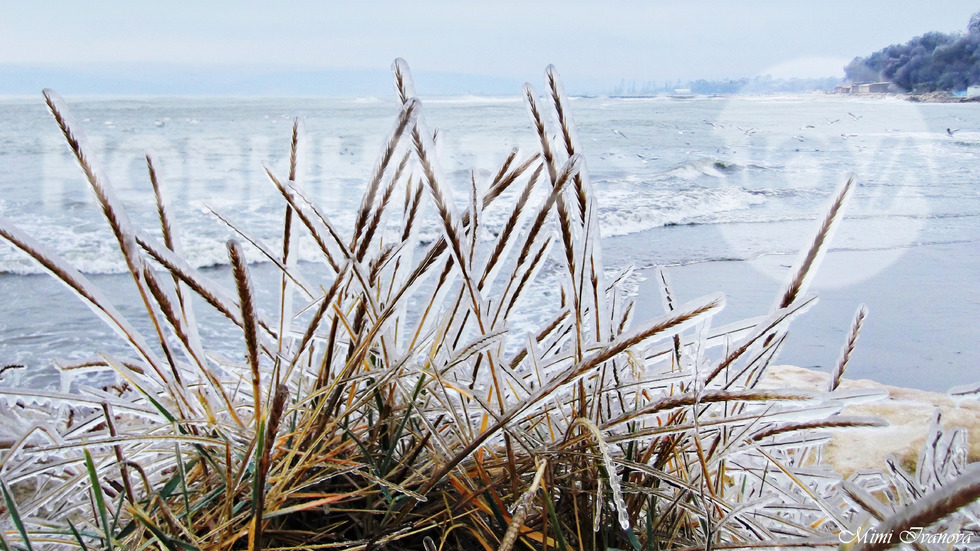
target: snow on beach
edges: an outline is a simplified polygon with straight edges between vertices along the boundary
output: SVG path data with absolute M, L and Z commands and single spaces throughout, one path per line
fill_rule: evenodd
M 883 468 L 888 458 L 892 457 L 909 472 L 913 472 L 931 426 L 938 413 L 941 417 L 941 425 L 946 428 L 965 428 L 968 434 L 969 450 L 969 462 L 980 461 L 980 401 L 970 399 L 954 402 L 949 395 L 945 394 L 884 385 L 867 379 L 849 379 L 845 377 L 840 386 L 842 391 L 863 390 L 878 390 L 887 393 L 884 398 L 867 402 L 846 405 L 840 415 L 868 416 L 881 418 L 889 422 L 887 427 L 846 428 L 833 430 L 833 437 L 823 450 L 823 459 L 843 476 L 847 477 L 859 470 Z M 828 389 L 830 374 L 788 365 L 772 366 L 759 386 L 766 388 L 798 388 L 824 391 Z

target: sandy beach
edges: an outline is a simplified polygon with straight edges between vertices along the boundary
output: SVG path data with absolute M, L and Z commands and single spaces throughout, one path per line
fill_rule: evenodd
M 793 324 L 785 348 L 777 361 L 828 373 L 836 363 L 853 315 L 860 304 L 865 303 L 870 310 L 846 377 L 868 379 L 889 385 L 946 393 L 951 387 L 980 382 L 980 342 L 975 321 L 980 317 L 980 289 L 976 285 L 976 274 L 980 273 L 980 262 L 976 242 L 915 246 L 895 251 L 831 251 L 818 272 L 811 291 L 818 294 L 820 301 Z M 719 290 L 727 295 L 727 305 L 713 323 L 718 326 L 768 312 L 795 257 L 784 255 L 767 255 L 751 261 L 721 261 L 691 264 L 667 268 L 680 301 L 685 301 Z M 652 269 L 645 269 L 639 289 L 637 318 L 648 318 L 661 313 L 660 291 Z

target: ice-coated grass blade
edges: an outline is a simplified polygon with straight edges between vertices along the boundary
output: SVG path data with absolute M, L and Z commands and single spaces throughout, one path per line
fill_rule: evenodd
M 29 551 L 33 550 L 31 539 L 22 520 L 16 503 L 11 494 L 6 482 L 0 481 L 0 489 L 2 489 L 4 499 L 8 512 L 15 527 L 20 535 L 22 541 Z M 3 543 L 6 547 L 6 542 Z
M 137 521 L 153 535 L 156 540 L 169 551 L 200 551 L 198 547 L 192 544 L 172 538 L 166 535 L 162 529 L 157 525 L 140 509 L 133 509 L 131 512 Z
M 893 540 L 905 541 L 898 536 L 908 533 L 912 534 L 914 539 L 926 528 L 938 521 L 954 513 L 960 508 L 980 500 L 980 464 L 975 463 L 971 465 L 954 481 L 929 493 L 916 502 L 908 505 L 876 526 L 871 533 L 878 534 L 892 534 L 892 538 L 870 538 L 859 542 L 853 551 L 878 551 L 890 548 L 894 544 Z
M 836 390 L 840 383 L 845 372 L 852 354 L 856 346 L 859 334 L 865 319 L 867 317 L 868 309 L 866 305 L 861 305 L 856 312 L 846 341 L 841 351 L 840 356 L 832 375 L 829 385 L 829 390 L 832 391 Z
M 825 256 L 833 235 L 840 224 L 845 206 L 852 195 L 855 185 L 855 179 L 852 175 L 838 190 L 833 198 L 810 246 L 797 261 L 774 309 L 786 308 L 806 293 L 820 263 Z
M 80 548 L 84 551 L 88 551 L 88 548 L 84 541 L 84 540 L 72 521 L 70 519 L 68 522 L 69 528 L 73 536 L 78 543 Z

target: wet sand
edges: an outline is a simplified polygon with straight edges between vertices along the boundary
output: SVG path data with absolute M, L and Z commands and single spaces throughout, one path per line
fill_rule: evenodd
M 836 364 L 856 309 L 863 303 L 870 308 L 847 374 L 849 378 L 871 379 L 884 384 L 940 392 L 957 386 L 980 382 L 980 290 L 980 244 L 971 242 L 920 246 L 888 251 L 830 251 L 820 267 L 810 291 L 819 295 L 819 302 L 795 322 L 778 361 L 829 373 Z M 679 301 L 687 301 L 717 290 L 727 294 L 727 307 L 713 320 L 715 326 L 767 313 L 772 307 L 795 258 L 782 255 L 768 255 L 755 260 L 706 262 L 667 268 Z M 662 300 L 653 269 L 639 271 L 645 278 L 640 284 L 637 315 L 640 319 L 662 314 Z

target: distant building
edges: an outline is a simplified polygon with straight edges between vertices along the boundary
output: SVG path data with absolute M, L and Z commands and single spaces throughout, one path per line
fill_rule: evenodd
M 876 83 L 869 83 L 859 84 L 857 93 L 861 94 L 874 93 L 887 93 L 889 90 L 890 82 L 878 82 Z
M 970 98 L 980 97 L 980 85 L 975 85 L 967 87 L 966 96 Z
M 850 83 L 838 85 L 835 88 L 835 93 L 842 94 L 867 94 L 888 93 L 891 82 L 877 82 L 875 83 Z

